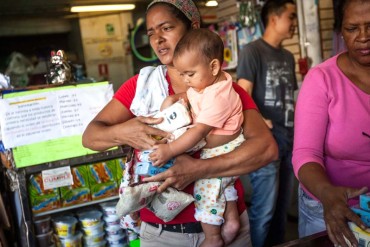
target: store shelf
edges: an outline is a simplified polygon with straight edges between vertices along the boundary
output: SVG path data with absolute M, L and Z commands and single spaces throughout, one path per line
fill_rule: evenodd
M 130 152 L 132 148 L 128 146 L 120 146 L 115 149 L 110 150 L 93 154 L 90 154 L 83 156 L 60 160 L 36 165 L 23 168 L 19 168 L 24 170 L 26 174 L 31 174 L 40 172 L 44 170 L 56 168 L 64 166 L 73 166 L 83 164 L 94 163 L 107 160 L 108 159 L 113 159 L 127 156 Z
M 20 222 L 17 227 L 20 229 L 19 236 L 19 245 L 22 247 L 32 247 L 36 246 L 36 238 L 33 230 L 33 222 L 36 217 L 64 212 L 88 206 L 96 205 L 103 202 L 117 200 L 119 196 L 114 196 L 71 206 L 60 208 L 39 213 L 33 213 L 30 204 L 27 183 L 29 176 L 32 174 L 38 173 L 44 170 L 57 168 L 64 166 L 69 166 L 73 167 L 75 166 L 96 163 L 123 157 L 131 158 L 132 152 L 132 148 L 128 146 L 121 146 L 110 150 L 78 157 L 54 161 L 27 167 L 16 169 L 17 176 L 19 187 L 19 191 L 14 194 L 14 204 L 21 205 L 21 211 Z
M 111 201 L 119 199 L 119 196 L 112 196 L 114 197 L 105 198 L 98 200 L 91 201 L 86 203 L 78 204 L 72 206 L 64 207 L 56 209 L 43 212 L 35 214 L 34 212 L 33 216 L 35 217 L 39 217 L 52 214 L 58 213 L 71 210 L 74 209 L 97 204 L 109 201 Z

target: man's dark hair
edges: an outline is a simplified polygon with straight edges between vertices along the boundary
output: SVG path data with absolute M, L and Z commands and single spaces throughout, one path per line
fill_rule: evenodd
M 279 15 L 285 10 L 286 6 L 286 4 L 290 3 L 291 4 L 296 4 L 294 0 L 267 0 L 265 4 L 263 6 L 261 12 L 261 17 L 263 25 L 266 29 L 266 27 L 268 24 L 268 18 L 270 15 L 271 14 L 275 14 Z
M 196 51 L 201 56 L 206 59 L 206 62 L 210 62 L 214 59 L 218 59 L 222 65 L 223 61 L 224 53 L 224 45 L 222 40 L 219 35 L 207 29 L 202 28 L 200 29 L 193 29 L 187 32 L 178 43 L 175 49 L 174 54 L 174 58 L 181 55 L 184 51 Z

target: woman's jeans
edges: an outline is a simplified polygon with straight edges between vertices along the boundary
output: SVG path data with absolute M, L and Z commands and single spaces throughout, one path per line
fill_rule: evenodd
M 300 238 L 319 232 L 326 230 L 326 226 L 323 217 L 323 207 L 322 203 L 312 198 L 299 186 L 298 191 L 298 196 L 299 218 L 299 223 L 298 230 Z

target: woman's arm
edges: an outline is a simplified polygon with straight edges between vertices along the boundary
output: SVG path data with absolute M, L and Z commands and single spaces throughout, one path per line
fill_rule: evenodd
M 348 207 L 347 203 L 348 199 L 356 197 L 366 192 L 367 188 L 356 189 L 345 187 L 333 186 L 330 182 L 324 169 L 320 164 L 311 162 L 303 165 L 299 170 L 298 175 L 298 179 L 305 187 L 309 191 L 318 198 L 323 205 L 324 213 L 324 217 L 329 237 L 335 245 L 348 246 L 343 238 L 344 235 L 352 244 L 352 246 L 357 246 L 357 240 L 347 225 L 349 220 L 353 222 L 365 231 L 366 227 L 359 217 L 351 210 Z
M 181 155 L 176 158 L 175 165 L 166 171 L 149 178 L 145 178 L 145 181 L 164 181 L 162 185 L 158 188 L 160 192 L 171 186 L 181 190 L 191 183 L 199 179 L 208 178 L 243 175 L 254 171 L 274 160 L 278 159 L 278 150 L 277 145 L 271 133 L 265 124 L 259 112 L 253 109 L 244 111 L 243 133 L 246 140 L 237 148 L 231 152 L 213 158 L 201 160 L 192 158 L 188 155 Z
M 110 148 L 121 145 L 128 145 L 137 149 L 151 149 L 153 145 L 159 143 L 149 135 L 158 135 L 168 139 L 171 135 L 170 134 L 161 130 L 148 126 L 148 124 L 159 124 L 164 119 L 159 119 L 144 117 L 133 117 L 131 113 L 122 103 L 115 99 L 112 99 L 98 114 L 88 125 L 83 134 L 82 141 L 83 146 L 90 149 L 98 151 L 103 151 Z

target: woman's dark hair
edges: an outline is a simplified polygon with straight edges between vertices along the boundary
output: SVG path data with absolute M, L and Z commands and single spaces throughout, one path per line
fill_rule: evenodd
M 288 3 L 292 4 L 296 5 L 295 4 L 294 0 L 267 0 L 265 4 L 263 6 L 261 12 L 261 16 L 262 22 L 264 27 L 266 27 L 268 23 L 268 16 L 273 13 L 279 15 L 284 11 L 286 7 L 285 5 Z
M 187 29 L 188 30 L 190 30 L 192 26 L 192 22 L 186 17 L 186 15 L 173 5 L 168 3 L 163 2 L 159 2 L 150 6 L 148 10 L 147 9 L 147 13 L 153 6 L 160 5 L 166 6 L 170 11 L 171 14 L 176 18 L 182 22 L 183 22 Z
M 348 5 L 352 0 L 333 0 L 334 12 L 339 14 L 335 14 L 334 17 L 334 29 L 336 32 L 340 32 L 342 27 L 343 17 L 344 19 L 344 14 Z M 365 0 L 361 0 L 360 3 L 364 1 Z

